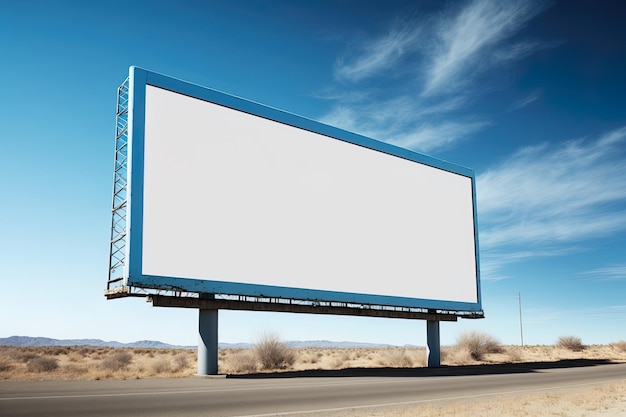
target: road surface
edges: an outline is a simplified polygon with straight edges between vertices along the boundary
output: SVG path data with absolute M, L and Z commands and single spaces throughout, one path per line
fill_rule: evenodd
M 464 398 L 476 398 L 506 394 L 566 389 L 612 381 L 626 381 L 626 364 L 613 364 L 601 361 L 570 361 L 556 364 L 529 364 L 470 367 L 454 367 L 435 369 L 368 369 L 341 371 L 312 371 L 269 376 L 257 376 L 234 378 L 195 378 L 112 381 L 56 381 L 0 382 L 0 416 L 113 416 L 117 417 L 136 416 L 239 416 L 294 415 L 352 408 L 419 403 Z

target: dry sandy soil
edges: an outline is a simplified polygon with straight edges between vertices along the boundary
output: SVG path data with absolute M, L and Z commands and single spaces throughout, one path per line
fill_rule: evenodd
M 80 346 L 72 347 L 20 347 L 0 346 L 0 380 L 75 380 L 128 379 L 162 377 L 186 377 L 194 375 L 197 371 L 196 350 L 127 348 L 117 349 Z M 259 372 L 322 370 L 335 370 L 353 368 L 417 368 L 425 366 L 425 350 L 421 348 L 300 348 L 287 351 L 291 358 L 274 367 L 264 368 L 255 349 L 219 349 L 219 364 L 220 374 L 245 374 Z M 478 360 L 465 348 L 457 346 L 442 348 L 442 364 L 447 366 L 539 362 L 579 359 L 626 362 L 626 342 L 621 341 L 608 345 L 590 345 L 579 351 L 574 351 L 556 346 L 500 346 L 495 353 L 485 353 Z
M 10 381 L 25 380 L 80 380 L 152 378 L 157 377 L 189 377 L 197 372 L 196 350 L 160 349 L 124 349 L 81 347 L 44 347 L 32 348 L 0 346 L 0 380 Z M 555 392 L 534 392 L 511 395 L 405 405 L 396 407 L 341 410 L 324 414 L 333 417 L 399 417 L 414 416 L 427 417 L 450 416 L 464 417 L 475 416 L 487 417 L 504 416 L 518 417 L 527 416 L 626 417 L 626 381 L 595 385 Z M 259 372 L 286 372 L 314 370 L 334 370 L 362 368 L 417 368 L 425 366 L 425 352 L 424 348 L 336 348 L 332 349 L 302 348 L 280 352 L 287 358 L 274 368 L 264 368 L 259 352 L 253 349 L 221 349 L 219 353 L 220 373 L 239 374 Z M 626 363 L 626 342 L 621 341 L 608 345 L 585 346 L 582 350 L 573 350 L 558 346 L 497 346 L 476 356 L 466 345 L 442 348 L 442 364 L 450 366 L 461 365 L 484 365 L 571 360 L 607 360 Z
M 350 409 L 324 413 L 325 417 L 445 417 L 449 416 L 462 417 L 518 417 L 541 416 L 584 417 L 626 417 L 626 382 L 620 382 L 592 385 L 571 390 L 566 390 L 551 392 L 539 392 L 455 400 L 443 402 L 442 401 L 392 407 L 356 409 Z

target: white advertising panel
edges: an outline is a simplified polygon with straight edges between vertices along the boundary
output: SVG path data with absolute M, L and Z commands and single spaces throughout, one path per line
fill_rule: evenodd
M 356 302 L 413 307 L 480 310 L 473 172 L 456 166 L 247 101 L 139 69 L 133 68 L 130 183 L 129 262 L 127 284 L 139 287 L 331 301 Z

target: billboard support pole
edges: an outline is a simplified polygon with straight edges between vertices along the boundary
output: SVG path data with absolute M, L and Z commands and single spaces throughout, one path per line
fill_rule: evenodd
M 427 367 L 440 367 L 441 365 L 440 333 L 440 322 L 436 320 L 427 320 Z
M 217 375 L 218 371 L 218 309 L 205 309 L 199 308 L 199 318 L 198 357 L 198 375 Z M 213 298 L 213 294 L 201 294 L 201 298 Z

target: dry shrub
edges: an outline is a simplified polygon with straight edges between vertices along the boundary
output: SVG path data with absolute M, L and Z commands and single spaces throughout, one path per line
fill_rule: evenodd
M 104 370 L 113 372 L 128 368 L 127 367 L 132 361 L 132 356 L 130 353 L 123 351 L 119 351 L 103 359 L 100 364 L 100 368 Z
M 5 358 L 0 358 L 0 372 L 8 372 L 13 369 L 13 366 L 9 360 Z
M 521 362 L 522 360 L 522 354 L 521 350 L 514 348 L 510 348 L 505 350 L 511 362 Z
M 29 360 L 27 364 L 27 368 L 29 372 L 40 372 L 38 373 L 47 372 L 52 372 L 58 368 L 58 360 L 55 358 L 44 356 L 40 356 L 42 357 L 37 357 Z
M 441 348 L 441 361 L 449 365 L 466 365 L 472 363 L 473 359 L 470 353 L 466 348 L 460 347 Z
M 253 373 L 257 371 L 258 367 L 257 359 L 254 353 L 250 351 L 246 350 L 242 350 L 231 355 L 228 361 L 228 372 L 240 374 Z
M 582 342 L 581 338 L 573 336 L 561 336 L 557 342 L 557 346 L 566 349 L 576 352 L 582 351 L 585 347 Z
M 460 349 L 465 350 L 469 353 L 472 359 L 479 361 L 483 359 L 486 354 L 493 353 L 501 353 L 503 349 L 500 343 L 495 338 L 488 334 L 483 332 L 472 331 L 470 332 L 461 334 L 457 339 L 456 347 Z
M 82 357 L 86 357 L 93 353 L 95 350 L 95 348 L 84 346 L 81 347 L 80 346 L 76 352 L 76 353 L 82 356 Z
M 70 352 L 67 356 L 68 361 L 73 362 L 81 362 L 85 360 L 86 359 L 85 355 L 82 354 L 76 351 L 72 351 L 74 352 Z
M 611 347 L 619 351 L 626 352 L 626 341 L 622 340 L 610 344 Z
M 342 369 L 346 368 L 346 363 L 341 358 L 337 357 L 329 363 L 330 369 Z
M 66 355 L 69 353 L 71 348 L 67 346 L 47 346 L 42 348 L 44 354 L 49 355 L 55 356 Z
M 184 354 L 178 354 L 173 357 L 173 361 L 175 370 L 181 370 L 186 368 L 189 366 L 189 362 L 188 357 Z
M 11 354 L 16 361 L 21 361 L 19 362 L 27 363 L 33 359 L 37 358 L 39 355 L 29 349 L 25 349 L 24 351 L 15 351 L 11 353 Z
M 169 360 L 165 358 L 161 358 L 153 362 L 151 366 L 152 371 L 156 374 L 170 372 L 172 369 L 170 360 Z
M 271 333 L 267 333 L 260 337 L 258 341 L 254 346 L 254 351 L 263 369 L 283 369 L 294 364 L 296 358 L 292 348 L 290 347 L 275 334 Z
M 84 374 L 88 372 L 87 368 L 88 367 L 71 364 L 69 364 L 63 367 L 63 371 L 69 375 L 77 378 Z
M 382 354 L 379 363 L 384 366 L 399 368 L 408 368 L 413 366 L 414 364 L 413 360 L 409 354 L 408 354 L 406 349 L 386 349 Z

